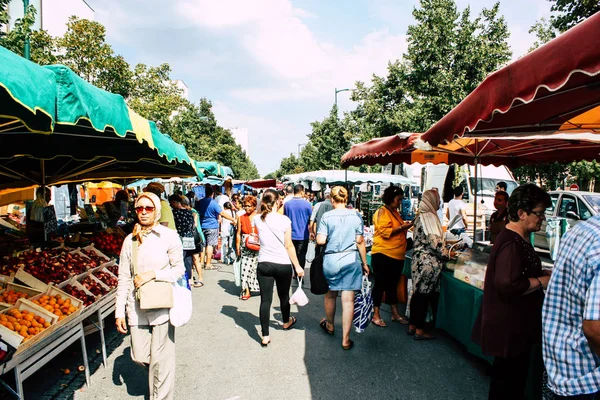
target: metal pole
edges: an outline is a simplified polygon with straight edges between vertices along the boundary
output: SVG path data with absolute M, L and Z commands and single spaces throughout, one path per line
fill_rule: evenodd
M 335 89 L 335 103 L 334 103 L 337 107 L 337 95 L 338 93 L 337 88 L 333 88 Z
M 24 45 L 24 58 L 28 60 L 30 60 L 30 48 L 29 29 L 26 33 Z M 24 19 L 26 14 L 29 6 L 29 0 L 23 0 L 24 9 L 24 13 L 23 17 Z
M 475 171 L 474 200 L 474 218 L 473 237 L 473 241 L 477 240 L 476 239 L 477 225 L 477 204 L 478 182 L 478 175 L 477 171 L 478 161 L 478 157 L 475 157 Z
M 45 201 L 46 186 L 45 167 L 45 161 L 41 159 L 41 163 L 42 183 L 42 195 Z M 44 234 L 44 242 L 47 242 L 47 235 L 45 223 L 43 224 Z

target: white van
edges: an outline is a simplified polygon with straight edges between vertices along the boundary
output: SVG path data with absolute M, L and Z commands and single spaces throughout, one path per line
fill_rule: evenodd
M 423 191 L 436 187 L 441 190 L 444 203 L 447 203 L 454 198 L 453 191 L 454 187 L 460 185 L 464 187 L 464 193 L 463 200 L 468 203 L 473 203 L 475 196 L 475 167 L 466 165 L 460 166 L 455 164 L 449 165 L 441 164 L 439 165 L 429 165 L 423 166 L 421 173 L 421 181 Z M 505 182 L 507 185 L 507 191 L 509 196 L 518 185 L 509 169 L 504 166 L 497 167 L 491 166 L 477 166 L 477 193 L 478 209 L 483 210 L 486 216 L 490 216 L 495 211 L 493 203 L 496 185 L 500 182 Z

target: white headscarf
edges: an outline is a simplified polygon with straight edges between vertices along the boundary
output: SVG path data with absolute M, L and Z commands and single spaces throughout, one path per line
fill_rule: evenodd
M 419 208 L 419 217 L 426 235 L 438 235 L 439 237 L 443 237 L 443 232 L 441 224 L 437 214 L 440 204 L 440 198 L 438 192 L 432 190 L 428 190 L 423 193 Z
M 137 198 L 135 203 L 135 207 L 137 207 L 140 200 L 145 197 L 149 199 L 153 204 L 155 208 L 154 212 L 155 216 L 153 223 L 149 226 L 143 226 L 137 222 L 135 225 L 132 234 L 141 244 L 143 240 L 143 236 L 151 231 L 158 223 L 161 217 L 161 202 L 159 197 L 153 193 L 149 192 L 144 192 Z

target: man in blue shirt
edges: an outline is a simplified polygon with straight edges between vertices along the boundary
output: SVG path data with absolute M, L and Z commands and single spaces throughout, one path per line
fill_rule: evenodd
M 555 399 L 600 399 L 600 215 L 578 224 L 567 233 L 561 242 L 559 252 L 549 284 L 543 307 L 543 351 L 544 363 L 547 370 L 549 388 L 557 395 Z
M 201 255 L 201 264 L 208 270 L 214 269 L 211 265 L 214 248 L 218 246 L 219 230 L 219 216 L 235 223 L 235 219 L 229 214 L 224 212 L 217 202 L 213 199 L 214 194 L 213 187 L 209 184 L 205 184 L 205 197 L 200 200 L 195 204 L 195 208 L 198 212 L 201 220 L 201 226 L 206 242 Z
M 292 241 L 294 245 L 300 266 L 304 269 L 310 234 L 309 233 L 309 220 L 312 213 L 312 206 L 304 197 L 304 187 L 300 184 L 294 185 L 294 196 L 284 204 L 284 214 L 292 221 Z

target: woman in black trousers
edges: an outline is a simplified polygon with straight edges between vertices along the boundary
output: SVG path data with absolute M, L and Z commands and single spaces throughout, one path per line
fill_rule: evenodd
M 260 317 L 262 332 L 262 346 L 267 347 L 270 342 L 269 329 L 270 311 L 273 295 L 273 286 L 276 282 L 281 310 L 284 330 L 289 330 L 298 320 L 294 317 L 290 317 L 289 295 L 292 277 L 292 265 L 299 277 L 304 276 L 304 271 L 299 264 L 291 237 L 291 219 L 277 212 L 279 196 L 276 191 L 270 189 L 264 192 L 261 201 L 261 214 L 254 217 L 252 222 L 257 229 L 260 241 L 260 247 L 258 259 L 257 277 L 261 293 Z

